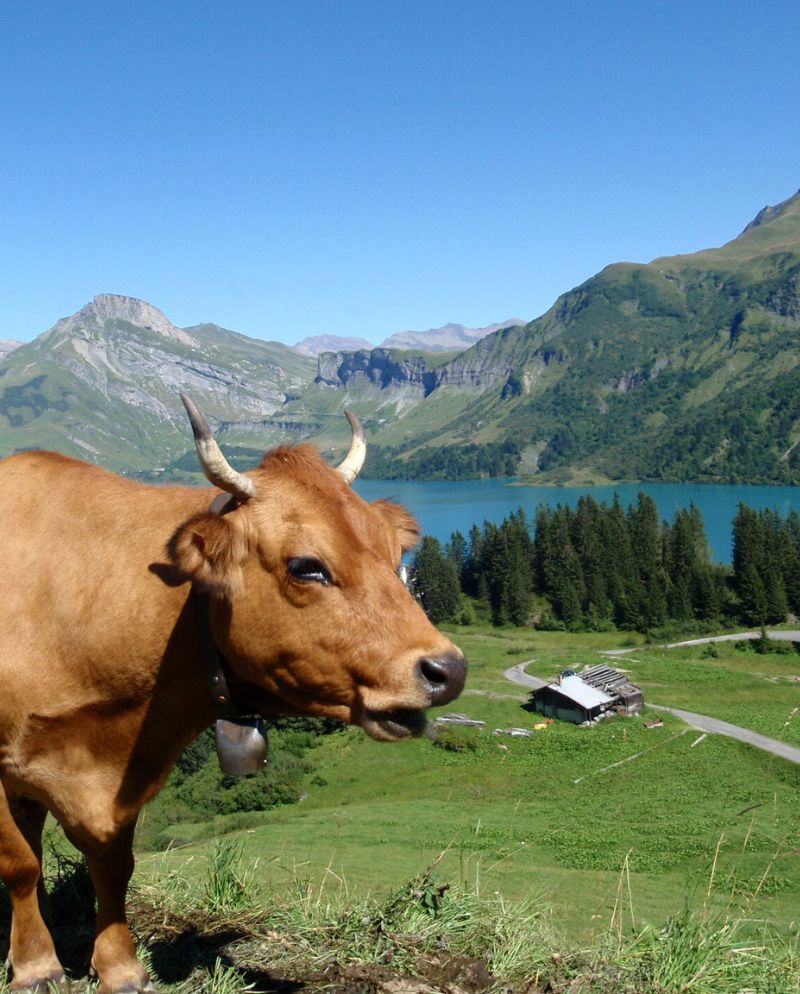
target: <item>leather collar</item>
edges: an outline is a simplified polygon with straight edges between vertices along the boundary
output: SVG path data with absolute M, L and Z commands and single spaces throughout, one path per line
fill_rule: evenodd
M 244 713 L 235 704 L 232 697 L 225 672 L 223 658 L 220 654 L 214 640 L 210 622 L 209 595 L 192 586 L 190 597 L 197 623 L 200 638 L 201 650 L 208 686 L 218 714 L 222 716 L 240 716 Z

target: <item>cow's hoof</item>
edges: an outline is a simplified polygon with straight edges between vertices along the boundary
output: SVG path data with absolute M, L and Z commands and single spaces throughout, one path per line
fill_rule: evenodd
M 105 979 L 98 978 L 98 973 L 93 964 L 90 968 L 90 979 L 99 980 L 99 985 L 96 990 L 96 994 L 158 994 L 157 989 L 153 986 L 147 973 L 136 963 L 134 970 L 119 970 L 117 978 L 107 973 Z M 123 973 L 128 973 L 127 977 Z M 123 974 L 120 978 L 119 973 Z
M 24 982 L 18 983 L 12 982 L 8 989 L 10 994 L 69 994 L 71 987 L 70 983 L 64 975 L 60 975 L 39 979 L 29 982 Z
M 144 985 L 140 985 L 133 982 L 127 983 L 122 986 L 108 986 L 102 983 L 97 991 L 97 994 L 158 994 L 157 990 L 148 980 Z

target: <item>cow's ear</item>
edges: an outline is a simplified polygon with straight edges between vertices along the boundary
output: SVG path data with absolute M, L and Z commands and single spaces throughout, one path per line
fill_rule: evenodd
M 420 528 L 415 518 L 403 506 L 387 500 L 377 500 L 373 505 L 396 531 L 398 535 L 403 554 L 418 545 L 420 538 Z
M 167 546 L 168 557 L 183 579 L 196 583 L 202 590 L 222 596 L 232 596 L 240 591 L 243 583 L 242 564 L 246 555 L 246 543 L 243 535 L 232 519 L 207 512 L 190 517 L 174 534 Z

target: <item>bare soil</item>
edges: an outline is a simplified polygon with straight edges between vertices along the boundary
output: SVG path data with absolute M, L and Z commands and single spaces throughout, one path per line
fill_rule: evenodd
M 270 965 L 275 958 L 283 959 L 290 941 L 284 935 L 259 929 L 255 923 L 232 924 L 194 913 L 191 919 L 164 921 L 162 912 L 140 904 L 131 909 L 137 939 L 148 948 L 157 974 L 166 985 L 182 984 L 195 979 L 199 988 L 203 976 L 212 970 L 217 960 L 240 973 L 243 984 L 253 984 L 253 991 L 265 994 L 402 994 L 482 994 L 489 991 L 501 991 L 505 994 L 556 994 L 567 989 L 558 986 L 530 984 L 513 987 L 499 983 L 482 960 L 446 956 L 421 958 L 413 977 L 392 970 L 391 963 L 343 965 L 334 962 L 322 970 L 305 967 L 300 961 L 290 967 Z

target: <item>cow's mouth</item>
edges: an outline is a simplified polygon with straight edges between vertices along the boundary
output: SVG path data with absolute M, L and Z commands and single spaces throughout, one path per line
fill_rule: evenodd
M 426 726 L 426 717 L 423 711 L 416 709 L 400 709 L 392 711 L 376 711 L 367 709 L 364 714 L 362 725 L 364 731 L 374 739 L 386 741 L 393 741 L 404 738 L 421 735 L 424 731 Z

